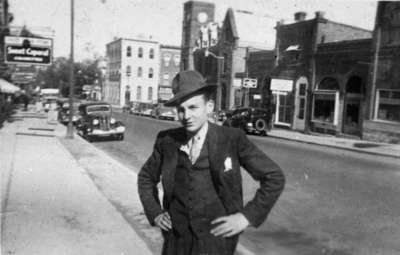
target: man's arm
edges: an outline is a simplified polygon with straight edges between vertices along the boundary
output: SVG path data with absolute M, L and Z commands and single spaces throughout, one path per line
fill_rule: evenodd
M 244 132 L 240 131 L 238 135 L 238 150 L 240 165 L 244 167 L 254 179 L 260 181 L 260 186 L 252 200 L 248 202 L 242 211 L 237 213 L 217 218 L 210 223 L 214 224 L 221 223 L 210 231 L 215 236 L 229 237 L 237 234 L 243 231 L 250 224 L 256 227 L 260 225 L 266 218 L 282 191 L 284 186 L 285 180 L 283 173 L 279 166 L 248 140 Z
M 159 215 L 163 213 L 163 211 L 159 200 L 157 184 L 160 182 L 162 156 L 160 142 L 160 135 L 158 135 L 151 155 L 141 169 L 138 175 L 138 190 L 141 201 L 146 215 L 151 225 L 154 226 L 155 224 L 155 218 Z
M 279 166 L 252 143 L 241 130 L 238 140 L 239 158 L 240 163 L 251 176 L 260 183 L 260 187 L 257 190 L 253 199 L 247 203 L 242 211 L 243 214 L 248 220 L 252 226 L 257 227 L 264 222 L 267 216 L 283 190 L 285 182 L 284 174 Z

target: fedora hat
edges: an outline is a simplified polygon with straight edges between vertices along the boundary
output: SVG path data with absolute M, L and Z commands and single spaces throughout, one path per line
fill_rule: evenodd
M 164 105 L 167 106 L 177 106 L 183 101 L 194 95 L 206 90 L 210 89 L 214 89 L 217 85 L 208 85 L 203 77 L 199 72 L 192 70 L 185 70 L 187 71 L 182 71 L 177 74 L 174 78 L 172 82 L 172 90 L 174 97 L 167 101 Z

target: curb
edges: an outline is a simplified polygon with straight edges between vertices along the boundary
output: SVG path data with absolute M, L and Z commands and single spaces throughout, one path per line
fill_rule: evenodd
M 393 158 L 400 158 L 400 155 L 394 155 L 382 153 L 378 152 L 361 150 L 359 149 L 346 147 L 328 144 L 323 144 L 311 141 L 301 140 L 299 140 L 291 138 L 279 136 L 268 134 L 268 136 L 273 138 L 291 141 L 303 143 L 316 145 L 324 147 L 328 147 L 333 148 L 345 150 L 355 152 L 373 155 L 378 156 L 383 156 Z

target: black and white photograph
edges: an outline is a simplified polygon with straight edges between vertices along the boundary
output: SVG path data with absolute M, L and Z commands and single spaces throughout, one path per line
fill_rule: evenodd
M 0 227 L 0 255 L 386 255 L 400 255 L 400 1 L 357 0 L 0 0 Z

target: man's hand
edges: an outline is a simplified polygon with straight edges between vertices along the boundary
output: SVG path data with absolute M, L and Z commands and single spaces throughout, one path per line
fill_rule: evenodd
M 172 224 L 170 216 L 167 211 L 157 216 L 154 220 L 155 224 L 162 229 L 166 231 L 168 231 L 172 228 Z
M 211 230 L 211 234 L 215 235 L 216 236 L 229 237 L 239 233 L 245 229 L 249 224 L 249 222 L 242 213 L 238 213 L 234 214 L 217 218 L 210 223 L 213 224 L 220 223 L 219 225 Z

